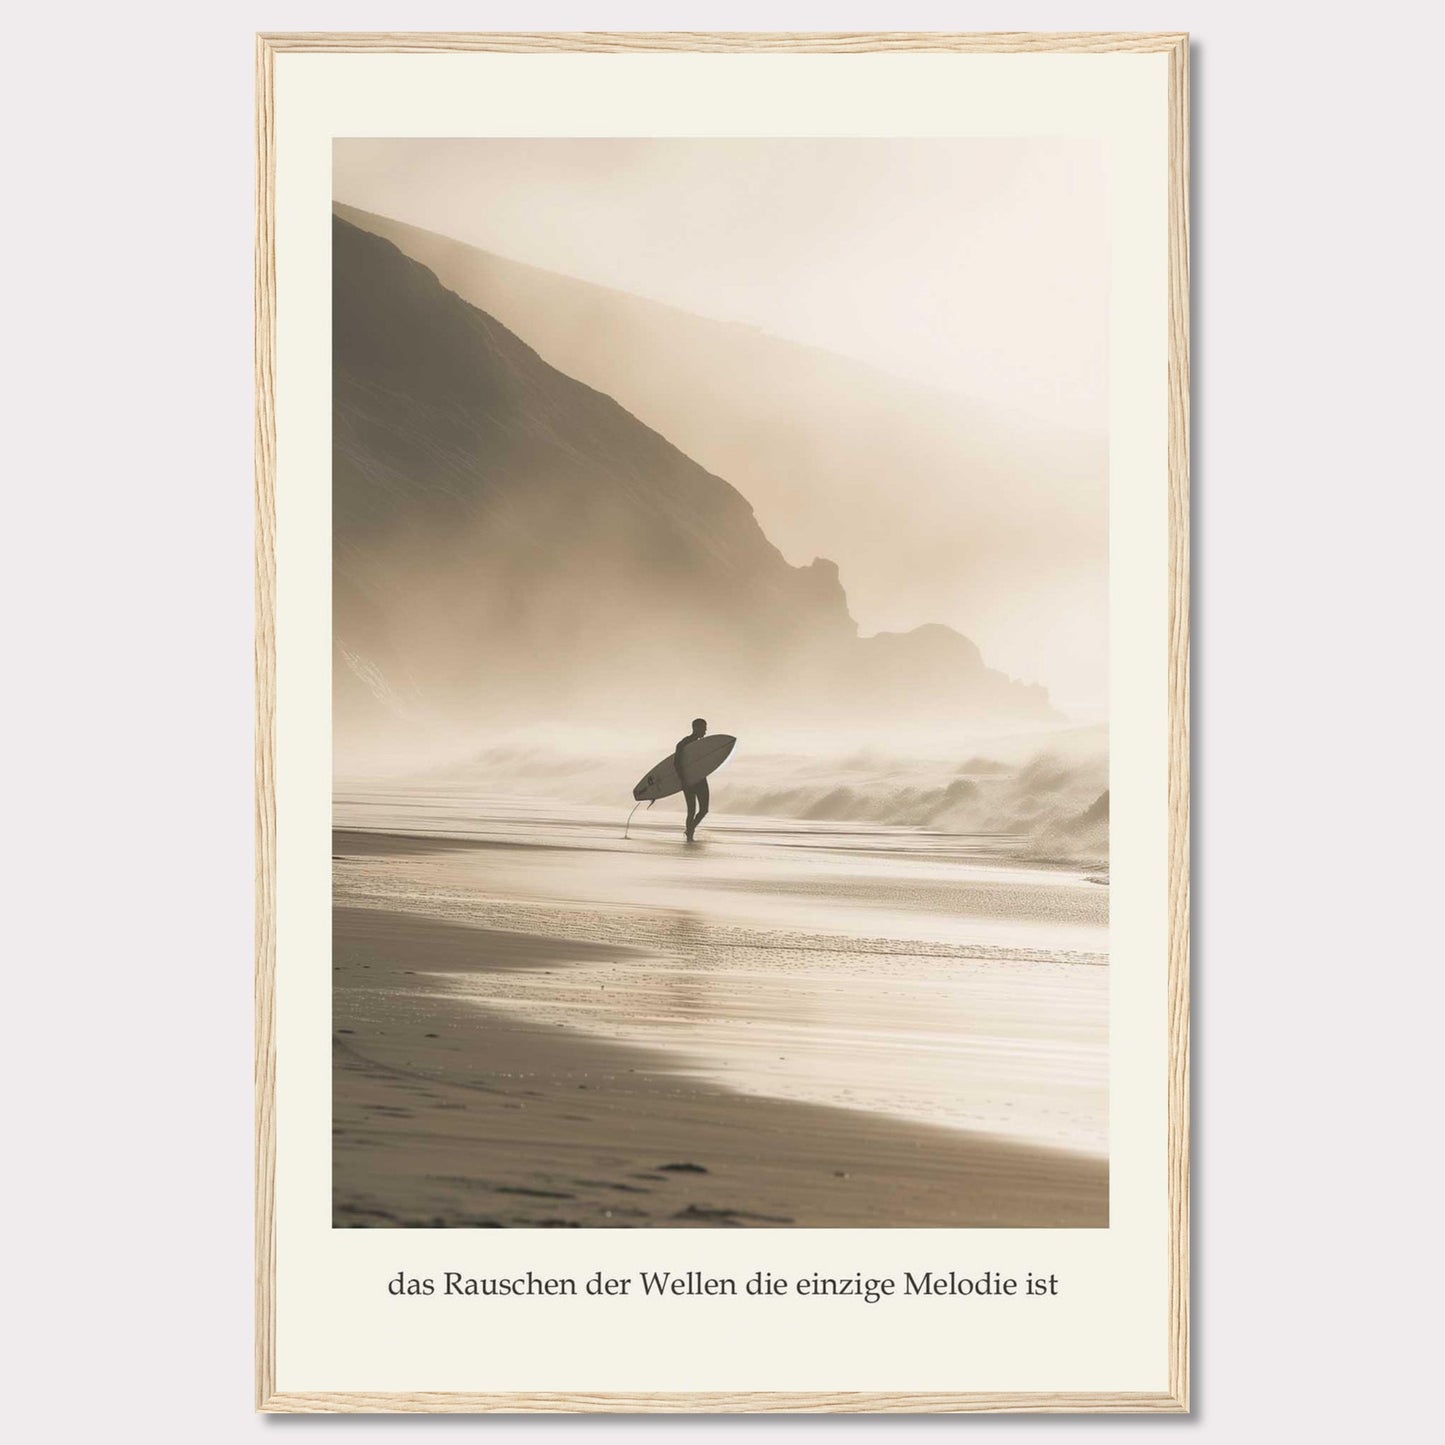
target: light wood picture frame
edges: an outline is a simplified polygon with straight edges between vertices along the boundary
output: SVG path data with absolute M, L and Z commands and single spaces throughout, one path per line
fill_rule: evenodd
M 1189 289 L 1189 42 L 1186 34 L 1164 33 L 298 33 L 257 36 L 256 252 L 255 252 L 256 984 L 255 983 L 256 1408 L 269 1412 L 1186 1413 L 1189 1410 L 1190 748 Z M 277 57 L 299 54 L 356 55 L 497 52 L 564 54 L 570 52 L 865 53 L 874 51 L 931 51 L 963 54 L 1107 55 L 1122 52 L 1168 57 L 1168 866 L 1167 1057 L 1168 1313 L 1157 1324 L 1161 1340 L 1167 1338 L 1167 1387 L 1159 1391 L 961 1392 L 379 1392 L 281 1390 L 277 1382 L 277 113 L 273 88 Z

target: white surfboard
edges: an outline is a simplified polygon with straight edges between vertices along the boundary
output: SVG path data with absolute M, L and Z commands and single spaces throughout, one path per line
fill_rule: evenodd
M 709 734 L 685 744 L 682 753 L 684 778 L 679 776 L 674 756 L 670 754 L 649 770 L 633 789 L 635 801 L 654 801 L 682 791 L 685 782 L 692 785 L 709 775 L 724 763 L 735 746 L 736 738 L 726 734 Z

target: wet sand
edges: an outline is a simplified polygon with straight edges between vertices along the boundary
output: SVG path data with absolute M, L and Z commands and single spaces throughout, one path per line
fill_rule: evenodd
M 1106 957 L 1107 890 L 1059 871 L 1019 870 L 975 843 L 888 830 L 800 830 L 725 820 L 691 851 L 661 819 L 623 839 L 613 815 L 443 795 L 356 793 L 338 798 L 335 842 L 334 1039 L 334 1222 L 338 1225 L 553 1227 L 1099 1226 L 1107 1224 Z

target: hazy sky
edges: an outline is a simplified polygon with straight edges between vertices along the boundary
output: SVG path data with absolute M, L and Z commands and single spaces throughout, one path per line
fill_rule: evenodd
M 335 199 L 453 237 L 505 256 L 860 359 L 904 376 L 1098 435 L 1105 430 L 1108 278 L 1107 179 L 1102 150 L 1093 142 L 1041 139 L 766 141 L 762 140 L 348 140 L 335 144 Z

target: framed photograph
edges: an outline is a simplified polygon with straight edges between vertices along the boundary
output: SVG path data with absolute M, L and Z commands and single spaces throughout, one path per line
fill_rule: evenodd
M 690 34 L 269 35 L 258 38 L 257 451 L 258 582 L 257 1395 L 266 1411 L 1173 1412 L 1188 1411 L 1188 38 L 1178 34 Z

